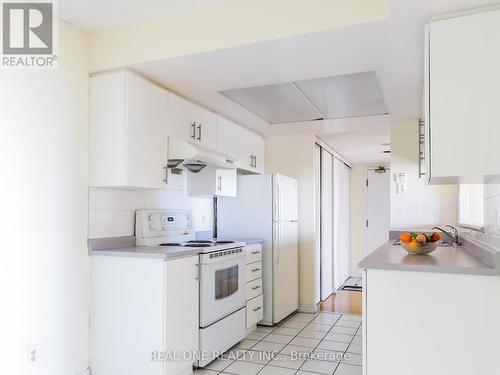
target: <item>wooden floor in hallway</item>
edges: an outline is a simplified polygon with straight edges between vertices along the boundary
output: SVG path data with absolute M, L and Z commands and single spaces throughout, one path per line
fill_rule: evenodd
M 358 291 L 349 291 L 341 290 L 331 295 L 325 300 L 319 303 L 318 307 L 319 311 L 326 312 L 336 312 L 348 314 L 362 314 L 362 293 Z

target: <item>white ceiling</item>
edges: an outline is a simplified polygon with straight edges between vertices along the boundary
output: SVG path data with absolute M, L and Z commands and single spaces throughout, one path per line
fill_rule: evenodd
M 487 5 L 491 5 L 492 1 L 474 0 L 391 0 L 391 17 L 386 20 L 266 42 L 140 64 L 130 68 L 176 92 L 247 127 L 267 136 L 289 133 L 308 133 L 321 134 L 324 139 L 353 162 L 377 162 L 386 160 L 387 156 L 380 154 L 380 160 L 375 160 L 374 149 L 389 137 L 390 121 L 402 119 L 415 119 L 421 115 L 423 68 L 424 25 L 434 16 Z M 271 125 L 222 95 L 218 91 L 363 72 L 377 71 L 387 108 L 390 115 L 286 124 Z M 62 18 L 85 30 L 93 30 L 117 24 L 162 16 L 192 9 L 196 6 L 223 0 L 100 0 L 65 0 L 59 2 L 59 12 Z
M 145 21 L 164 17 L 191 11 L 197 7 L 221 2 L 226 0 L 59 0 L 57 4 L 58 13 L 61 18 L 84 31 L 89 32 L 124 24 Z
M 386 145 L 390 142 L 390 130 L 386 128 L 384 129 L 379 129 L 362 132 L 355 131 L 351 132 L 345 132 L 338 134 L 321 135 L 319 138 L 332 147 L 339 153 L 353 164 L 364 164 L 389 163 L 390 159 L 390 154 L 383 153 L 384 150 L 390 150 L 390 146 Z
M 471 0 L 392 0 L 390 19 L 336 30 L 314 33 L 262 43 L 232 48 L 137 65 L 133 69 L 166 86 L 174 91 L 234 120 L 266 136 L 302 132 L 321 134 L 324 139 L 353 162 L 362 163 L 387 161 L 387 155 L 377 154 L 380 144 L 388 141 L 391 120 L 417 119 L 421 114 L 422 100 L 424 25 L 430 21 L 430 17 L 481 6 L 490 5 L 491 1 Z M 286 124 L 271 125 L 219 93 L 218 91 L 354 73 L 376 70 L 390 115 Z

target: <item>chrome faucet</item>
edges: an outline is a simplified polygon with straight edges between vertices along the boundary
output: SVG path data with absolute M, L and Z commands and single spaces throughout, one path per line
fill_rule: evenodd
M 447 225 L 445 226 L 451 228 L 451 233 L 437 226 L 435 226 L 431 229 L 436 229 L 440 231 L 446 235 L 452 240 L 452 244 L 457 246 L 461 245 L 460 239 L 459 238 L 458 231 L 455 227 L 450 225 Z

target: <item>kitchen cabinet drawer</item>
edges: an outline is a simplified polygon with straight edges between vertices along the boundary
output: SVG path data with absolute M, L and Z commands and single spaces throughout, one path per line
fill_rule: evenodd
M 262 259 L 262 245 L 260 244 L 251 244 L 253 245 L 248 245 L 245 247 L 246 255 L 246 263 L 248 264 L 261 261 Z
M 253 326 L 263 319 L 263 296 L 261 295 L 247 302 L 247 329 Z
M 247 278 L 247 282 L 252 281 L 258 278 L 262 278 L 262 262 L 255 262 L 257 263 L 248 264 L 247 267 L 247 274 L 246 272 Z
M 261 294 L 262 294 L 262 278 L 258 278 L 258 279 L 251 281 L 246 284 L 246 299 L 249 300 Z

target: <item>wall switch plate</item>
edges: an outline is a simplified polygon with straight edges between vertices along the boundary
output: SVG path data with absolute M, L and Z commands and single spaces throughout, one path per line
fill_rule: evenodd
M 27 347 L 27 356 L 28 364 L 29 366 L 33 366 L 37 364 L 38 362 L 38 345 L 31 345 Z
M 395 173 L 394 176 L 394 180 L 396 183 L 396 194 L 399 195 L 406 195 L 407 193 L 407 173 Z

